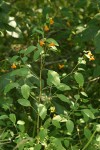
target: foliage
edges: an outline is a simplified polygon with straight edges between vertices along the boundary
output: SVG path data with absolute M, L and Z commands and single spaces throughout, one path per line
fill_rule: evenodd
M 53 0 L 41 0 L 41 3 L 35 0 L 34 1 L 26 0 L 28 1 L 0 0 L 0 39 L 1 43 L 0 48 L 0 104 L 0 149 L 5 150 L 9 149 L 18 150 L 74 150 L 95 150 L 99 150 L 100 146 L 100 126 L 99 117 L 100 109 L 99 105 L 100 99 L 100 48 L 100 4 L 99 0 L 94 1 L 92 0 L 75 1 Z

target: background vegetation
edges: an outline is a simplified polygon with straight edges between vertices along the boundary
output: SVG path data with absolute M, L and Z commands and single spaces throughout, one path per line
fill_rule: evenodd
M 0 0 L 0 150 L 68 150 L 100 150 L 100 74 L 100 0 L 94 0 L 43 0 L 39 1 L 35 0 Z

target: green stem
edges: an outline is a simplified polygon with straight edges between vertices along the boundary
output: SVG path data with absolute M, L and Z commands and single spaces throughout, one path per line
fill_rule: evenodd
M 42 56 L 41 54 L 40 63 L 40 78 L 39 76 L 40 80 L 40 88 L 39 99 L 38 103 L 40 104 L 41 103 L 42 91 L 42 67 L 43 69 L 42 62 Z M 40 118 L 38 113 L 37 115 L 37 135 L 39 132 L 40 122 Z
M 95 130 L 87 143 L 83 148 L 82 150 L 84 150 L 88 147 L 92 140 L 96 132 L 96 130 Z

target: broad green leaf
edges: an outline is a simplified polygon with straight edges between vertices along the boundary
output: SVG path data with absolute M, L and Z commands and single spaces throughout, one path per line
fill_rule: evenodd
M 69 133 L 72 133 L 74 129 L 74 124 L 71 120 L 67 120 L 66 122 L 66 126 Z
M 29 58 L 25 56 L 25 57 L 22 58 L 22 61 L 25 63 L 28 59 Z
M 54 149 L 57 150 L 66 150 L 63 146 L 61 142 L 61 139 L 59 138 L 51 137 L 51 139 L 50 140 L 53 145 L 54 145 Z
M 96 119 L 95 118 L 94 114 L 89 110 L 91 109 L 82 109 L 82 112 L 88 117 L 92 119 Z
M 46 109 L 45 105 L 41 104 L 38 105 L 38 110 L 39 116 L 40 116 L 42 120 L 44 120 L 47 114 L 47 107 Z
M 28 75 L 28 71 L 30 71 L 26 68 L 19 68 L 21 69 L 17 69 L 13 71 L 12 71 L 10 75 L 13 76 L 17 75 L 18 76 L 24 76 Z
M 70 104 L 70 102 L 69 98 L 68 98 L 62 94 L 57 94 L 57 96 L 61 101 L 66 102 Z
M 14 56 L 10 59 L 10 63 L 11 63 L 15 62 L 18 57 L 19 59 L 19 56 Z
M 1 115 L 0 118 L 0 120 L 3 120 L 8 118 L 8 116 L 6 115 Z
M 74 95 L 74 97 L 76 100 L 80 99 L 80 95 L 79 94 L 75 94 L 77 95 Z
M 61 83 L 57 86 L 57 90 L 58 89 L 61 91 L 71 90 L 71 88 L 67 85 L 63 83 Z
M 54 46 L 59 46 L 59 44 L 53 39 L 51 38 L 49 38 L 45 41 L 49 43 L 54 43 L 56 45 Z
M 52 120 L 52 124 L 57 128 L 61 128 L 61 127 L 60 123 L 56 120 Z
M 15 114 L 10 114 L 9 117 L 11 121 L 15 124 L 16 122 L 16 118 Z
M 45 129 L 42 127 L 41 129 L 40 127 L 39 137 L 41 142 L 43 142 L 47 137 L 47 129 Z
M 18 103 L 23 106 L 27 106 L 25 107 L 31 106 L 30 101 L 25 99 L 18 99 Z
M 29 54 L 36 49 L 36 46 L 29 46 L 25 52 L 24 55 L 28 55 Z
M 84 129 L 84 133 L 85 137 L 89 140 L 91 136 L 92 135 L 90 130 L 89 129 L 85 127 Z
M 64 140 L 64 144 L 66 148 L 67 147 L 68 149 L 69 145 L 69 140 Z
M 34 56 L 33 57 L 34 61 L 38 60 L 39 57 L 43 51 L 43 49 L 38 43 L 37 48 L 39 49 L 34 52 Z
M 27 99 L 29 98 L 30 92 L 30 87 L 26 84 L 25 84 L 21 86 L 21 92 L 24 98 Z
M 51 124 L 51 118 L 48 118 L 44 123 L 43 127 L 46 128 L 48 128 Z
M 84 78 L 82 74 L 78 72 L 77 71 L 74 75 L 74 77 L 76 81 L 79 85 L 79 86 L 83 86 L 84 82 Z
M 50 85 L 54 84 L 56 87 L 59 86 L 60 82 L 60 78 L 58 73 L 52 70 L 49 70 L 48 72 L 48 76 L 47 81 L 48 85 Z
M 14 82 L 10 83 L 5 87 L 4 91 L 5 95 L 7 93 L 14 88 L 18 88 L 19 86 L 19 84 L 17 83 L 12 83 Z

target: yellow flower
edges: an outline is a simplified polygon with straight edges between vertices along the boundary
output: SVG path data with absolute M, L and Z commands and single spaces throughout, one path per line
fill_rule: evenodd
M 49 44 L 49 47 L 54 46 L 56 45 L 52 42 Z
M 91 57 L 92 55 L 91 51 L 89 51 L 87 55 Z
M 55 108 L 56 107 L 50 107 L 50 112 L 53 113 L 56 111 Z
M 16 69 L 18 67 L 13 63 L 11 67 L 12 69 Z
M 49 28 L 46 24 L 44 27 L 44 31 L 47 31 L 45 32 L 49 31 Z
M 43 40 L 42 40 L 39 41 L 40 46 L 46 45 L 45 44 Z
M 89 58 L 90 61 L 94 61 L 95 59 L 93 55 Z
M 60 64 L 58 65 L 59 69 L 60 69 L 64 68 L 64 64 Z
M 54 24 L 54 21 L 51 17 L 50 20 L 50 25 Z

